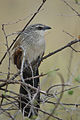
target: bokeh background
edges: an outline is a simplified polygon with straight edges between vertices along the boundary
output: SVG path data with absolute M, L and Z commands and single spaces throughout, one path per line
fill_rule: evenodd
M 30 24 L 40 23 L 46 25 L 51 26 L 52 29 L 45 34 L 46 46 L 46 50 L 45 55 L 46 55 L 50 52 L 54 51 L 60 48 L 76 38 L 77 39 L 80 34 L 80 16 L 76 16 L 78 15 L 68 7 L 63 1 L 64 0 L 47 0 L 44 6 Z M 40 73 L 49 73 L 48 75 L 41 78 L 40 81 L 41 88 L 42 90 L 46 90 L 52 85 L 58 84 L 62 82 L 61 81 L 56 72 L 53 71 L 58 68 L 59 68 L 59 72 L 61 73 L 64 78 L 65 83 L 69 83 L 71 85 L 70 87 L 79 86 L 78 87 L 69 92 L 69 91 L 64 92 L 63 98 L 62 98 L 61 102 L 66 103 L 80 104 L 80 86 L 79 88 L 80 83 L 80 76 L 79 78 L 80 72 L 80 53 L 78 52 L 74 52 L 72 49 L 68 48 L 44 60 L 40 66 Z M 2 30 L 2 24 L 8 23 L 8 25 L 5 25 L 5 30 L 7 35 L 8 35 L 21 30 L 29 20 L 34 13 L 37 9 L 40 4 L 41 4 L 42 0 L 0 0 L 0 60 L 4 54 L 6 50 L 5 42 L 6 43 L 5 37 Z M 80 110 L 79 105 L 77 109 L 76 106 L 65 106 L 63 105 L 58 107 L 55 113 L 55 115 L 65 120 L 80 120 Z M 7 73 L 8 69 L 8 54 L 7 56 L 1 65 L 0 68 L 0 78 L 6 78 L 6 74 L 2 74 L 1 72 L 6 73 Z M 72 7 L 80 13 L 80 0 L 66 0 Z M 54 105 L 46 104 L 42 104 L 40 109 L 43 109 L 49 112 L 54 108 Z M 9 85 L 8 89 L 18 92 L 19 90 L 19 86 L 15 85 Z M 16 35 L 9 35 L 8 40 L 9 46 L 15 38 Z M 11 61 L 11 66 L 10 68 L 12 73 L 16 73 L 17 71 L 15 66 L 14 66 Z M 0 120 L 8 120 L 9 118 L 4 115 L 0 115 Z M 80 44 L 78 43 L 73 46 L 76 50 L 80 50 Z M 46 115 L 40 113 L 41 115 L 41 119 L 44 120 L 45 117 L 46 119 Z M 23 118 L 19 114 L 16 119 L 17 120 L 22 120 Z M 58 87 L 52 90 L 52 92 L 58 91 Z M 20 20 L 22 20 L 21 21 L 15 24 L 14 23 L 18 21 Z M 55 98 L 52 100 L 56 102 L 56 99 Z M 50 120 L 54 120 L 51 117 Z M 70 35 L 66 34 L 69 33 Z M 70 88 L 68 87 L 66 87 L 66 88 Z

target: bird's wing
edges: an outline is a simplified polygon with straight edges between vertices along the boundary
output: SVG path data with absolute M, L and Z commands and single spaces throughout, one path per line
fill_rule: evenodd
M 23 51 L 21 47 L 19 47 L 15 49 L 12 55 L 13 62 L 17 67 L 19 70 L 21 67 L 21 66 L 23 55 Z
M 19 37 L 19 38 L 15 43 L 11 51 L 11 57 L 13 62 L 17 67 L 19 70 L 21 67 L 22 60 L 23 54 L 23 49 L 21 47 L 21 42 L 22 36 Z

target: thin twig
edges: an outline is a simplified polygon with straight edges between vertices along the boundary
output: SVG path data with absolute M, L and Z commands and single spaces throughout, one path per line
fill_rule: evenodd
M 70 47 L 71 49 L 71 46 L 75 44 L 76 43 L 80 42 L 80 38 L 79 40 L 77 39 L 74 40 L 70 42 L 66 45 L 58 49 L 53 52 L 50 53 L 42 58 L 42 62 L 45 58 L 46 59 L 51 56 L 65 49 L 66 48 Z M 78 52 L 78 51 L 77 50 L 77 52 Z
M 5 37 L 7 50 L 8 50 L 9 46 L 8 48 L 8 42 L 5 30 L 4 25 L 2 25 L 2 29 Z M 8 69 L 7 80 L 10 78 L 10 51 L 8 51 L 9 59 Z M 6 84 L 6 87 L 5 92 L 8 87 L 8 84 Z M 2 96 L 1 105 L 4 99 Z
M 57 103 L 51 113 L 52 114 L 45 119 L 46 120 L 50 120 L 48 119 L 52 116 L 51 115 L 53 115 L 58 106 L 63 95 L 63 92 L 62 91 L 64 91 L 64 85 L 62 85 L 62 89 L 61 92 L 60 96 L 57 101 Z M 61 80 L 62 84 L 64 84 L 64 79 L 61 73 L 57 72 L 59 73 L 57 73 Z M 49 90 L 49 89 L 48 88 L 48 90 Z
M 80 106 L 80 104 L 76 103 L 61 103 L 63 102 L 59 103 L 60 104 L 67 106 L 76 106 L 76 107 Z M 53 105 L 57 104 L 57 102 L 54 102 L 47 100 L 44 102 L 51 104 L 55 104 Z M 41 102 L 43 102 L 42 100 Z
M 77 15 L 78 16 L 80 17 L 80 13 L 76 12 L 78 11 L 74 9 L 67 1 L 63 0 L 62 0 L 71 10 L 72 8 L 72 12 L 73 10 Z
M 24 31 L 26 28 L 32 21 L 39 12 L 43 6 L 46 1 L 47 0 L 43 0 L 43 1 L 37 10 L 33 15 L 31 18 L 22 30 L 17 36 L 8 49 L 5 53 L 0 62 L 1 65 L 3 61 L 7 54 L 7 53 L 12 47 L 19 37 Z

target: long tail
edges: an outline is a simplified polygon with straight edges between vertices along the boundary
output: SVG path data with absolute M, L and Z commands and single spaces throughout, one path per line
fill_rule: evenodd
M 21 95 L 23 96 L 19 97 L 19 107 L 24 115 L 25 116 L 29 117 L 29 118 L 35 115 L 37 116 L 38 114 L 38 108 L 40 108 L 40 95 L 39 91 L 34 90 L 29 87 L 24 86 L 26 85 L 21 85 L 20 88 L 20 95 Z M 41 61 L 38 60 L 40 58 L 38 58 L 36 62 L 35 60 L 32 65 L 33 69 L 32 67 L 32 71 L 31 69 L 26 60 L 25 63 L 23 61 L 24 65 L 23 63 L 23 68 L 24 68 L 26 69 L 22 70 L 23 74 L 22 78 L 24 79 L 35 76 L 39 75 L 38 71 L 38 67 L 39 66 Z M 20 47 L 16 48 L 13 54 L 12 53 L 13 61 L 14 63 L 19 70 L 22 69 L 21 66 L 22 61 L 23 57 L 23 52 L 22 48 L 18 48 Z M 25 81 L 26 84 L 30 84 L 32 86 L 36 88 L 39 88 L 39 78 L 34 78 L 36 79 L 32 79 Z M 38 65 L 36 64 L 38 62 Z
M 24 95 L 19 98 L 20 103 L 19 101 L 19 107 L 21 110 L 24 116 L 30 117 L 29 118 L 34 116 L 38 116 L 38 108 L 40 108 L 40 95 L 39 91 L 37 91 L 29 87 L 27 87 L 23 85 L 21 85 L 20 88 L 20 95 Z M 35 79 L 26 80 L 25 83 L 27 84 L 31 84 L 29 85 L 36 87 L 34 88 L 39 88 L 39 78 L 33 78 Z M 26 78 L 32 77 L 32 73 L 30 69 L 28 70 L 29 69 L 25 69 L 23 72 L 23 76 L 24 80 Z M 38 70 L 39 69 L 34 69 L 33 72 L 33 76 L 38 76 L 39 75 Z

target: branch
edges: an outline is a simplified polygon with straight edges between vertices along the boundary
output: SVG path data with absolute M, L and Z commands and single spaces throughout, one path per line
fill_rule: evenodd
M 10 46 L 5 53 L 0 62 L 1 65 L 3 61 L 7 54 L 10 50 L 19 37 L 24 31 L 26 28 L 32 21 L 39 12 L 46 1 L 47 0 L 43 0 L 43 1 L 37 10 L 33 15 L 31 18 L 22 30 L 17 36 Z
M 8 50 L 9 46 L 8 47 L 8 42 L 5 30 L 4 25 L 3 23 L 2 28 L 3 32 L 5 37 L 7 50 Z M 10 51 L 8 51 L 9 57 L 8 69 L 7 80 L 10 78 Z M 1 104 L 2 104 L 4 99 L 2 97 Z M 8 87 L 8 84 L 6 84 L 6 88 L 5 91 Z
M 72 11 L 74 11 L 77 15 L 78 16 L 80 17 L 80 14 L 70 5 L 69 4 L 69 3 L 64 0 L 62 0 L 68 7 L 72 9 Z
M 71 47 L 69 48 L 73 48 L 71 46 L 76 43 L 79 42 L 80 42 L 80 39 L 76 39 L 70 42 L 66 45 L 50 53 L 42 58 L 42 62 L 45 58 L 46 59 L 51 56 L 65 49 L 66 48 Z M 75 51 L 75 50 L 73 51 L 78 52 L 80 51 Z
M 51 113 L 51 115 L 53 115 L 59 104 L 62 98 L 64 89 L 64 85 L 62 85 L 62 88 L 60 96 L 57 100 L 57 104 L 55 104 L 55 106 Z M 60 77 L 62 84 L 64 84 L 64 79 L 62 75 L 58 72 L 58 76 Z M 49 119 L 51 116 L 50 115 L 44 120 L 49 120 Z M 49 88 L 48 91 L 49 93 Z
M 59 103 L 60 104 L 67 106 L 75 106 L 73 107 L 77 106 L 76 107 L 80 106 L 80 104 L 76 103 L 61 103 L 63 102 Z M 54 104 L 54 105 L 58 103 L 57 102 L 54 102 L 47 100 L 46 99 L 45 103 Z M 43 102 L 42 100 L 41 102 Z
M 64 120 L 51 114 L 38 108 L 37 107 L 38 110 L 45 114 L 47 114 L 47 115 L 52 117 L 58 120 Z

